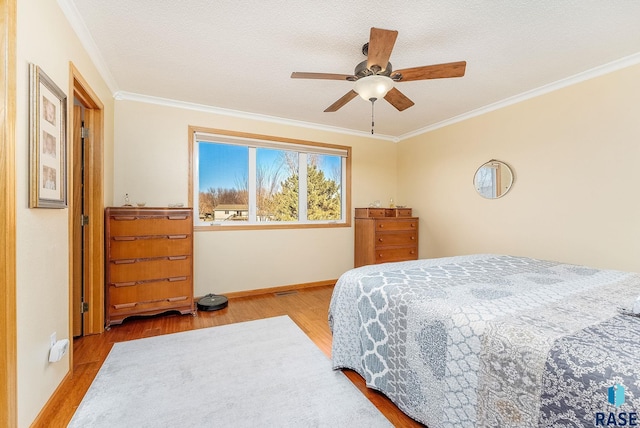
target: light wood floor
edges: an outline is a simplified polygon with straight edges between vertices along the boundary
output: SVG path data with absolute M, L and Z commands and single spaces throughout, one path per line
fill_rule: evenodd
M 101 334 L 74 339 L 74 372 L 60 386 L 46 407 L 38 417 L 33 427 L 66 427 L 114 343 L 135 339 L 270 317 L 288 315 L 316 344 L 329 357 L 331 352 L 331 335 L 327 321 L 328 308 L 333 286 L 323 286 L 298 290 L 292 293 L 272 293 L 255 296 L 230 299 L 228 308 L 212 312 L 198 312 L 197 316 L 170 314 L 156 317 L 128 319 L 121 325 L 115 326 Z M 396 427 L 424 427 L 405 415 L 383 395 L 366 387 L 361 377 L 354 372 L 344 371 L 347 376 Z

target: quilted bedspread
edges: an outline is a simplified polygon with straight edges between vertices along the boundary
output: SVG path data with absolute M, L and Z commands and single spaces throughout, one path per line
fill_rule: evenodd
M 474 255 L 367 266 L 354 269 L 342 275 L 335 287 L 329 310 L 329 321 L 333 334 L 332 359 L 334 369 L 348 368 L 357 371 L 371 388 L 381 391 L 408 415 L 432 428 L 447 427 L 501 427 L 594 426 L 596 412 L 640 412 L 640 318 L 622 314 L 619 308 L 630 308 L 640 292 L 640 275 L 520 257 L 497 255 Z M 623 385 L 625 393 L 625 403 L 616 407 L 608 403 L 608 389 L 614 385 Z

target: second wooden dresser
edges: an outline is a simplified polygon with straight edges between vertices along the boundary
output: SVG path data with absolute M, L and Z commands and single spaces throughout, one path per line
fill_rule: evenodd
M 418 259 L 418 217 L 412 217 L 412 208 L 355 208 L 355 252 L 354 263 L 355 267 L 380 263 L 413 260 Z
M 156 208 L 110 207 L 105 211 L 106 253 L 106 326 L 123 323 L 124 318 L 135 315 L 153 315 L 172 310 L 178 311 L 184 314 L 194 312 L 193 288 L 193 216 L 191 209 L 179 208 Z

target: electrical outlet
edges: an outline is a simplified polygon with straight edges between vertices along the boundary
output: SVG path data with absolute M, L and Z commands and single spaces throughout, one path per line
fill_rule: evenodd
M 57 339 L 56 332 L 53 332 L 50 337 L 50 348 L 52 348 L 55 344 L 57 341 Z

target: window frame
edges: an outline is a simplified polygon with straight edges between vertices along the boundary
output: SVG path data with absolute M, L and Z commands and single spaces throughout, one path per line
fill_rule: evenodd
M 325 143 L 266 135 L 249 133 L 220 129 L 192 126 L 188 126 L 188 132 L 189 152 L 188 203 L 194 210 L 194 229 L 198 231 L 245 230 L 286 229 L 319 228 L 351 227 L 351 147 Z M 197 181 L 198 176 L 197 139 L 197 134 L 207 134 L 211 136 L 220 136 L 221 140 L 226 137 L 241 141 L 246 140 L 247 146 L 251 147 L 250 141 L 261 143 L 266 147 L 273 143 L 291 146 L 291 150 L 304 153 L 304 147 L 341 151 L 345 152 L 342 175 L 342 220 L 312 220 L 292 222 L 268 222 L 221 224 L 201 223 L 199 219 L 197 192 L 199 192 Z M 306 217 L 306 207 L 299 207 L 300 213 L 304 212 Z M 300 180 L 307 173 L 304 167 L 304 174 L 300 172 Z M 251 197 L 250 199 L 249 209 L 251 209 Z

